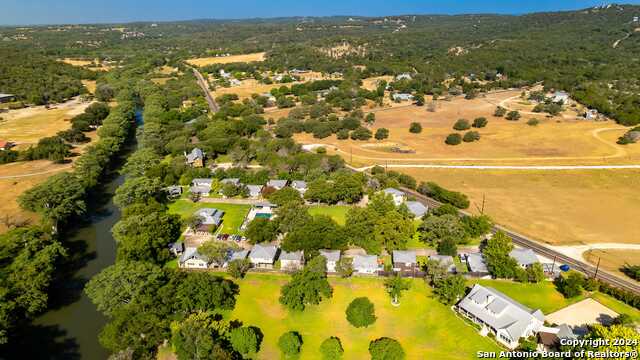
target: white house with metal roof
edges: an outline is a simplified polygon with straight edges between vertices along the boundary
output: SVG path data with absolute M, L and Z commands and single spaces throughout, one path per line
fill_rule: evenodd
M 383 190 L 384 193 L 391 196 L 393 199 L 395 206 L 399 206 L 406 201 L 407 197 L 406 193 L 394 188 L 388 188 Z
M 187 247 L 182 254 L 179 259 L 178 263 L 180 268 L 191 269 L 206 269 L 209 267 L 209 263 L 208 259 L 199 253 L 195 247 Z
M 247 188 L 249 192 L 249 197 L 252 198 L 259 198 L 261 195 L 262 191 L 264 187 L 263 185 L 247 185 Z
M 186 161 L 188 165 L 195 167 L 203 167 L 204 165 L 204 153 L 201 149 L 197 148 L 195 148 L 188 154 L 186 154 Z
M 454 261 L 452 256 L 446 255 L 429 255 L 429 260 L 437 261 L 441 266 L 445 267 L 448 273 L 456 273 L 457 271 Z
M 291 187 L 296 190 L 302 195 L 304 195 L 308 188 L 307 182 L 298 180 L 294 180 L 296 181 L 292 181 Z
M 272 269 L 277 257 L 278 249 L 275 245 L 266 245 L 256 244 L 251 250 L 249 254 L 249 259 L 252 265 L 257 268 L 261 268 Z
M 269 180 L 266 185 L 268 187 L 275 188 L 273 189 L 280 190 L 288 185 L 288 181 L 287 180 Z
M 474 322 L 482 326 L 481 334 L 493 333 L 498 341 L 512 350 L 519 345 L 519 340 L 537 334 L 544 324 L 544 314 L 539 310 L 532 310 L 492 288 L 476 284 L 472 289 L 456 306 L 459 312 Z
M 416 201 L 408 201 L 405 203 L 410 212 L 416 217 L 414 218 L 420 218 L 426 214 L 429 208 L 420 202 Z
M 516 260 L 519 266 L 523 268 L 526 268 L 534 264 L 539 262 L 538 258 L 535 254 L 533 250 L 529 249 L 519 248 L 514 248 L 509 254 L 512 258 Z
M 213 180 L 208 178 L 195 178 L 197 179 L 193 179 L 191 184 L 190 191 L 191 193 L 205 196 L 209 196 L 209 195 L 211 191 Z
M 280 263 L 280 269 L 286 271 L 293 271 L 298 270 L 302 268 L 304 263 L 304 252 L 300 251 L 290 252 L 282 251 L 279 257 Z
M 325 257 L 326 261 L 327 272 L 336 272 L 336 266 L 341 257 L 341 253 L 340 250 L 319 250 L 319 255 Z
M 405 271 L 412 272 L 416 270 L 417 264 L 417 252 L 413 250 L 393 250 L 392 255 L 393 271 Z
M 469 274 L 473 276 L 483 278 L 490 277 L 490 274 L 487 265 L 483 256 L 481 253 L 470 253 L 465 255 L 465 259 L 469 270 Z
M 368 275 L 375 274 L 380 270 L 380 266 L 378 263 L 378 257 L 375 255 L 355 255 L 353 258 L 353 269 L 355 273 L 360 274 Z

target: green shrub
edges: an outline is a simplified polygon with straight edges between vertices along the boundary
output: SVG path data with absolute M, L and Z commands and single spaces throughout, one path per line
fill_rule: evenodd
M 460 119 L 458 120 L 457 120 L 453 127 L 453 129 L 460 131 L 466 130 L 470 129 L 471 125 L 470 125 L 468 120 L 464 119 Z
M 417 134 L 421 133 L 423 129 L 421 124 L 417 122 L 412 122 L 410 126 L 409 131 L 411 133 Z
M 487 126 L 488 122 L 488 120 L 484 117 L 479 117 L 475 119 L 474 120 L 472 126 L 475 128 L 483 128 Z
M 476 131 L 469 131 L 464 135 L 463 140 L 465 142 L 471 142 L 478 141 L 480 138 L 480 134 Z
M 533 118 L 533 119 L 528 120 L 527 125 L 531 126 L 535 126 L 539 125 L 540 121 L 537 119 Z
M 351 302 L 346 310 L 346 315 L 347 319 L 351 325 L 358 328 L 362 327 L 366 327 L 372 324 L 376 321 L 374 306 L 368 298 L 364 297 L 360 297 L 355 299 Z
M 511 111 L 506 115 L 506 119 L 512 121 L 516 121 L 520 119 L 521 117 L 520 113 L 517 111 Z
M 462 137 L 461 135 L 456 133 L 451 133 L 453 134 L 449 134 L 445 140 L 445 143 L 449 145 L 459 145 L 462 141 Z

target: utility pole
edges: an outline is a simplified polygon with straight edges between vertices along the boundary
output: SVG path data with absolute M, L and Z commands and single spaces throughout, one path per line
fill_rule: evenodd
M 486 198 L 486 194 L 483 193 L 483 198 L 481 211 L 481 215 L 484 215 L 485 203 Z
M 598 278 L 597 277 L 597 273 L 598 274 L 600 262 L 601 258 L 599 256 L 597 265 L 596 270 L 594 275 L 594 279 Z
M 350 163 L 352 167 L 353 165 L 353 149 L 351 145 L 350 150 Z
M 553 261 L 551 272 L 551 274 L 553 274 L 555 269 L 556 257 L 557 256 L 554 256 Z

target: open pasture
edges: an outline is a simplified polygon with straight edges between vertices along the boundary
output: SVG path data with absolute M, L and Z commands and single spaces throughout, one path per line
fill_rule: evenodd
M 214 57 L 206 57 L 190 59 L 186 61 L 188 64 L 196 66 L 201 67 L 214 64 L 223 64 L 241 62 L 249 62 L 264 61 L 266 53 L 262 52 L 258 53 L 244 54 L 237 55 Z

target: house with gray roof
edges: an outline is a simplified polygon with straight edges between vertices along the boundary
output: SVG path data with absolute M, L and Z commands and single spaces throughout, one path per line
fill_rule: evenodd
M 272 269 L 277 257 L 278 249 L 275 245 L 266 245 L 256 244 L 252 249 L 249 254 L 249 259 L 252 265 L 257 268 Z
M 397 102 L 406 101 L 410 101 L 414 99 L 414 97 L 412 94 L 404 93 L 396 93 L 392 95 L 394 101 L 399 101 Z
M 456 273 L 457 271 L 454 261 L 452 256 L 446 255 L 429 255 L 429 260 L 437 261 L 441 266 L 445 267 L 448 273 Z
M 405 203 L 410 212 L 416 217 L 414 218 L 421 218 L 427 213 L 428 209 L 429 208 L 420 202 L 416 201 L 408 201 Z
M 284 271 L 294 271 L 298 270 L 302 268 L 304 263 L 304 252 L 300 251 L 290 252 L 282 251 L 279 257 L 280 263 L 280 269 Z
M 487 265 L 483 256 L 481 253 L 471 253 L 467 254 L 465 259 L 468 267 L 469 271 L 468 275 L 481 278 L 490 277 L 490 274 Z
M 336 272 L 336 266 L 341 257 L 341 253 L 340 250 L 319 250 L 319 255 L 325 257 L 326 261 L 327 272 Z
M 220 184 L 224 185 L 228 184 L 232 184 L 236 186 L 239 186 L 240 184 L 240 179 L 238 178 L 225 178 L 220 181 Z
M 249 197 L 252 198 L 258 198 L 261 196 L 264 186 L 262 185 L 247 185 L 247 188 L 249 193 Z
M 514 248 L 509 254 L 512 258 L 516 260 L 519 266 L 523 268 L 526 268 L 534 264 L 539 262 L 539 261 L 533 250 L 529 249 L 519 248 Z
M 178 264 L 180 268 L 191 269 L 205 269 L 209 267 L 209 263 L 208 259 L 199 253 L 195 247 L 187 247 L 182 254 L 178 260 Z
M 492 288 L 476 284 L 466 296 L 456 305 L 456 309 L 463 315 L 482 327 L 481 334 L 486 335 L 490 333 L 494 334 L 497 341 L 512 349 L 517 348 L 520 339 L 536 335 L 543 325 L 544 321 L 544 314 L 539 310 L 534 311 L 524 306 L 512 299 Z
M 17 97 L 16 96 L 12 94 L 8 94 L 0 93 L 0 103 L 6 103 L 16 101 Z
M 394 250 L 392 253 L 393 270 L 400 272 L 414 272 L 417 268 L 417 260 L 416 251 L 410 250 Z
M 186 154 L 186 163 L 191 166 L 194 167 L 203 167 L 204 165 L 204 153 L 201 149 L 197 148 L 195 148 L 188 154 Z
M 354 273 L 366 275 L 370 275 L 375 274 L 380 270 L 380 266 L 378 263 L 378 257 L 375 255 L 355 255 L 353 258 L 353 267 Z
M 225 212 L 214 208 L 204 208 L 197 210 L 194 214 L 194 216 L 198 216 L 202 220 L 196 229 L 191 229 L 197 234 L 201 235 L 210 234 L 212 230 L 214 230 L 219 227 L 222 223 Z
M 167 195 L 168 198 L 177 198 L 181 196 L 183 191 L 182 187 L 180 186 L 169 186 L 163 189 Z
M 266 185 L 268 187 L 275 188 L 273 189 L 280 190 L 288 185 L 288 181 L 287 180 L 269 180 Z
M 308 188 L 307 182 L 298 180 L 296 180 L 292 182 L 291 187 L 296 190 L 302 195 L 304 195 Z
M 190 188 L 190 192 L 194 194 L 198 194 L 204 196 L 209 196 L 210 194 L 213 180 L 208 178 L 197 178 L 192 180 L 191 186 Z
M 230 262 L 237 260 L 243 260 L 247 258 L 249 254 L 249 250 L 239 250 L 237 251 L 232 251 L 230 252 L 227 260 L 223 266 L 223 267 L 227 267 Z
M 407 195 L 403 192 L 397 189 L 393 188 L 388 188 L 383 190 L 384 193 L 391 196 L 393 199 L 395 206 L 399 206 L 406 201 L 407 197 Z

